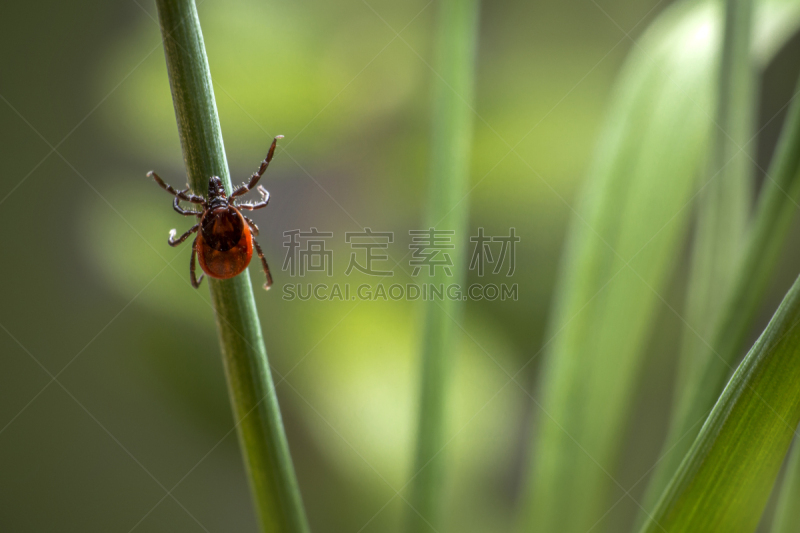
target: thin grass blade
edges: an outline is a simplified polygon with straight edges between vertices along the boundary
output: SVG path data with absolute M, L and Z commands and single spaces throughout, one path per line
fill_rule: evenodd
M 249 273 L 245 272 L 229 280 L 208 280 L 214 308 L 236 426 L 261 528 L 264 533 L 305 533 L 309 530 L 282 422 L 255 304 Z M 157 4 L 179 133 L 191 187 L 196 192 L 206 195 L 209 177 L 221 177 L 227 191 L 231 192 L 231 184 L 217 112 L 211 77 L 195 2 L 191 0 L 157 0 Z
M 463 285 L 465 277 L 466 242 L 469 203 L 468 190 L 474 113 L 473 104 L 480 4 L 478 0 L 442 0 L 439 4 L 436 41 L 436 59 L 433 83 L 433 103 L 429 185 L 426 229 L 452 231 L 454 248 L 449 255 L 453 263 L 451 276 L 441 267 L 423 281 L 437 286 Z M 409 533 L 441 528 L 446 459 L 447 411 L 451 375 L 457 350 L 459 324 L 463 306 L 460 300 L 446 299 L 425 301 L 423 344 L 421 350 L 421 378 L 416 453 L 412 475 L 412 489 L 406 524 Z

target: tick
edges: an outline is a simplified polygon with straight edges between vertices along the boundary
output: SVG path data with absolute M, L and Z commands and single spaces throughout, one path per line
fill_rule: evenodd
M 240 211 L 261 209 L 268 205 L 270 197 L 269 192 L 260 185 L 256 188 L 261 195 L 261 201 L 254 203 L 237 203 L 237 198 L 246 194 L 254 188 L 266 170 L 273 157 L 278 139 L 284 138 L 280 134 L 273 141 L 266 157 L 247 183 L 238 187 L 227 198 L 221 178 L 213 176 L 209 179 L 208 198 L 189 193 L 189 188 L 179 191 L 163 181 L 155 172 L 150 171 L 147 175 L 155 180 L 157 184 L 174 196 L 173 209 L 181 215 L 197 217 L 198 222 L 176 240 L 176 229 L 169 232 L 168 244 L 174 247 L 180 245 L 192 235 L 197 233 L 192 245 L 192 252 L 190 260 L 190 279 L 193 287 L 198 289 L 203 277 L 196 278 L 196 258 L 204 273 L 210 277 L 218 279 L 232 278 L 246 269 L 251 260 L 254 248 L 261 261 L 266 277 L 264 289 L 268 290 L 273 282 L 268 265 L 261 248 L 255 239 L 259 232 L 258 226 Z M 180 204 L 181 200 L 199 206 L 203 210 L 184 209 Z

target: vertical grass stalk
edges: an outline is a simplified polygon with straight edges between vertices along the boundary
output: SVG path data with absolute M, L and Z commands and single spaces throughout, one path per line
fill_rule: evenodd
M 697 221 L 692 253 L 692 261 L 685 317 L 692 328 L 685 329 L 681 355 L 682 374 L 677 396 L 686 389 L 683 381 L 698 377 L 694 370 L 702 366 L 709 354 L 703 339 L 710 339 L 726 297 L 729 293 L 743 247 L 752 200 L 752 163 L 748 145 L 753 130 L 755 70 L 750 55 L 753 0 L 728 0 L 725 4 L 725 20 L 717 83 L 717 112 L 712 130 L 707 182 L 701 193 L 697 208 Z
M 255 304 L 249 273 L 245 272 L 229 280 L 208 280 L 213 303 L 232 405 L 245 465 L 251 486 L 262 531 L 273 533 L 303 533 L 309 531 L 282 422 Z M 231 185 L 204 43 L 194 0 L 157 0 L 157 4 L 172 94 L 185 163 L 192 189 L 199 194 L 207 194 L 208 178 L 213 175 L 219 176 L 230 194 Z
M 479 11 L 479 0 L 440 0 L 436 40 L 436 54 L 433 97 L 432 130 L 426 227 L 453 231 L 452 242 L 456 245 L 450 254 L 453 263 L 451 277 L 440 267 L 424 282 L 438 285 L 463 284 L 465 278 L 466 242 L 469 203 L 467 199 L 473 128 L 473 102 Z M 446 298 L 441 301 L 426 301 L 424 312 L 424 335 L 421 353 L 422 368 L 416 455 L 411 500 L 413 510 L 409 510 L 407 525 L 409 533 L 423 531 L 431 525 L 438 529 L 441 520 L 445 470 L 445 445 L 447 401 L 458 336 L 457 331 L 462 309 L 461 302 Z
M 723 305 L 730 294 L 745 240 L 752 195 L 752 165 L 748 147 L 752 135 L 755 104 L 755 65 L 751 58 L 753 0 L 726 0 L 725 5 L 724 27 L 717 82 L 717 111 L 712 129 L 707 181 L 699 201 L 685 316 L 687 323 L 683 333 L 674 418 L 681 418 L 687 409 L 687 402 L 691 402 L 709 358 L 714 356 L 707 343 L 713 339 Z M 663 449 L 672 451 L 660 464 L 649 487 L 644 506 L 650 510 L 691 444 L 693 438 L 683 438 L 692 425 L 673 424 L 675 431 L 671 432 Z

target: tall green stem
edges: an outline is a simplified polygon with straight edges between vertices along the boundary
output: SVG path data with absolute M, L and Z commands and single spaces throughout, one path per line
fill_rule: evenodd
M 462 286 L 465 278 L 466 237 L 468 218 L 468 201 L 464 198 L 468 191 L 473 123 L 473 100 L 479 13 L 479 0 L 441 0 L 438 15 L 433 103 L 429 185 L 428 194 L 427 227 L 439 230 L 452 230 L 455 247 L 450 254 L 453 264 L 451 277 L 440 267 L 425 281 L 437 286 L 455 284 Z M 445 441 L 447 402 L 450 378 L 456 352 L 458 322 L 461 318 L 462 303 L 446 297 L 443 301 L 426 301 L 424 313 L 424 338 L 421 352 L 422 368 L 417 445 L 411 503 L 414 510 L 409 510 L 408 531 L 415 532 L 425 530 L 427 522 L 437 528 L 441 521 L 445 468 Z
M 254 496 L 259 520 L 263 531 L 273 533 L 301 533 L 309 531 L 285 434 L 259 322 L 248 272 L 228 280 L 208 279 L 214 308 L 232 405 L 245 464 Z M 230 193 L 231 185 L 215 101 L 212 83 L 196 6 L 193 0 L 157 0 L 157 4 L 172 94 L 185 163 L 192 190 L 206 195 L 209 176 L 219 176 Z
M 685 318 L 691 327 L 685 329 L 681 355 L 682 375 L 678 390 L 679 398 L 689 384 L 683 382 L 698 377 L 696 369 L 701 367 L 710 355 L 704 340 L 713 337 L 714 328 L 735 274 L 738 259 L 741 255 L 751 205 L 752 191 L 752 167 L 749 145 L 753 129 L 755 69 L 750 54 L 752 0 L 728 0 L 725 4 L 725 23 L 717 87 L 717 108 L 715 124 L 712 128 L 712 143 L 706 184 L 699 199 Z
M 752 194 L 752 165 L 748 146 L 753 132 L 755 69 L 750 50 L 753 6 L 753 0 L 726 0 L 725 5 L 725 20 L 717 83 L 717 109 L 712 134 L 707 180 L 698 205 L 697 225 L 692 250 L 692 261 L 685 315 L 687 326 L 684 330 L 680 361 L 680 372 L 677 385 L 675 418 L 683 418 L 696 388 L 705 385 L 699 382 L 709 358 L 715 356 L 706 343 L 712 340 L 727 298 L 731 291 L 745 239 Z M 670 434 L 663 449 L 672 451 L 660 464 L 648 490 L 645 507 L 651 508 L 691 444 L 692 438 L 686 438 L 685 432 L 696 426 L 693 436 L 699 431 L 700 424 L 695 420 L 682 420 Z

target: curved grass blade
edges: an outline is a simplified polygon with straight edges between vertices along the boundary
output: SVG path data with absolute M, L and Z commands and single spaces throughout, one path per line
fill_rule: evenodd
M 713 354 L 706 339 L 713 339 L 722 313 L 731 310 L 724 306 L 734 284 L 745 238 L 753 189 L 751 145 L 756 71 L 750 50 L 751 43 L 753 0 L 726 0 L 724 31 L 717 84 L 717 110 L 714 123 L 706 183 L 699 194 L 684 318 L 685 322 L 681 347 L 673 417 L 686 411 L 686 403 L 692 401 L 692 393 L 699 383 L 703 368 Z M 663 446 L 664 455 L 647 487 L 643 506 L 647 511 L 652 508 L 699 430 L 701 420 L 695 421 L 693 426 L 687 427 L 688 420 L 682 420 L 680 424 L 674 424 Z M 647 516 L 641 511 L 638 524 Z
M 800 420 L 800 329 L 800 277 L 786 296 L 767 327 L 734 374 L 708 418 L 699 435 L 651 516 L 642 528 L 641 533 L 673 533 L 702 531 L 706 533 L 749 533 L 756 529 L 776 478 Z
M 713 11 L 709 6 L 683 3 L 668 9 L 645 34 L 629 58 L 621 76 L 582 199 L 568 239 L 562 274 L 557 290 L 550 336 L 554 338 L 544 363 L 538 433 L 534 450 L 523 530 L 540 533 L 585 533 L 601 518 L 621 432 L 642 358 L 642 348 L 683 236 L 691 211 L 685 207 L 690 200 L 708 137 L 707 115 L 712 108 L 709 69 L 712 59 L 716 32 Z
M 716 85 L 717 108 L 712 129 L 708 169 L 702 189 L 698 194 L 697 217 L 692 248 L 692 260 L 684 318 L 687 324 L 684 330 L 680 358 L 680 370 L 677 390 L 682 391 L 687 387 L 685 381 L 698 375 L 694 368 L 703 366 L 710 354 L 705 339 L 712 338 L 717 321 L 735 277 L 738 260 L 742 252 L 753 195 L 751 141 L 753 133 L 755 67 L 750 52 L 753 0 L 727 0 L 725 4 L 724 27 L 719 72 Z

